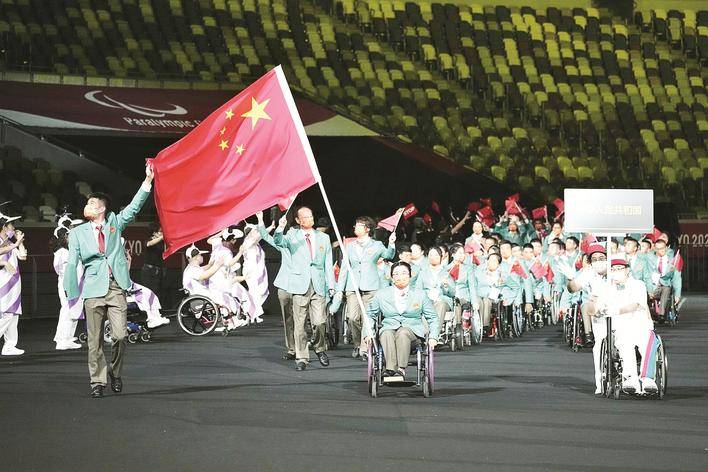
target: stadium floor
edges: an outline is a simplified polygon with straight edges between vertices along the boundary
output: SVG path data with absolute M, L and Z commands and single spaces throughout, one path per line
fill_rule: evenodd
M 379 399 L 368 398 L 364 364 L 349 358 L 350 349 L 333 350 L 329 369 L 314 365 L 303 373 L 296 372 L 291 362 L 280 361 L 281 328 L 273 315 L 260 327 L 246 329 L 229 337 L 188 338 L 172 325 L 155 334 L 153 343 L 130 345 L 126 359 L 124 393 L 97 400 L 88 397 L 86 351 L 53 352 L 53 324 L 47 320 L 20 321 L 20 346 L 29 353 L 17 359 L 0 358 L 0 420 L 3 430 L 2 470 L 10 471 L 275 470 L 281 471 L 320 470 L 531 470 L 708 471 L 708 296 L 689 296 L 679 326 L 659 330 L 666 342 L 669 360 L 669 389 L 665 400 L 628 399 L 614 401 L 593 396 L 591 352 L 572 353 L 563 345 L 556 327 L 548 327 L 511 342 L 487 342 L 464 353 L 441 352 L 437 357 L 437 392 L 427 400 L 417 391 L 386 390 Z

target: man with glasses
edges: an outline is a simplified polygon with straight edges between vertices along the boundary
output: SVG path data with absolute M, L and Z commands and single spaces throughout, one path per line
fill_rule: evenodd
M 315 221 L 311 210 L 305 206 L 297 209 L 295 221 L 300 226 L 284 233 L 287 220 L 285 215 L 281 218 L 273 236 L 273 245 L 290 253 L 291 271 L 287 281 L 288 288 L 286 292 L 293 294 L 293 313 L 296 360 L 296 370 L 304 371 L 309 361 L 309 353 L 305 328 L 306 318 L 310 317 L 314 340 L 312 346 L 321 365 L 326 367 L 330 364 L 326 351 L 327 346 L 325 333 L 326 313 L 326 297 L 333 294 L 335 285 L 333 268 L 332 249 L 329 236 L 314 229 Z

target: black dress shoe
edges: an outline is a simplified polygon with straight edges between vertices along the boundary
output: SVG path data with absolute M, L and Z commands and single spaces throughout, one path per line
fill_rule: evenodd
M 286 352 L 282 357 L 283 360 L 295 360 L 296 356 L 295 353 Z
M 586 336 L 585 342 L 584 346 L 588 348 L 592 348 L 595 344 L 594 334 L 592 333 L 588 333 Z
M 111 372 L 109 375 L 111 383 L 111 390 L 116 393 L 121 393 L 123 388 L 122 379 L 119 377 L 114 377 Z
M 316 357 L 317 356 L 320 363 L 323 367 L 329 366 L 329 360 L 327 355 L 324 351 L 322 352 L 316 353 Z
M 296 367 L 296 371 L 304 371 L 306 368 L 306 363 L 304 362 L 297 362 Z
M 102 398 L 103 396 L 104 385 L 96 385 L 91 388 L 91 391 L 90 396 L 93 398 Z
M 397 375 L 396 371 L 387 369 L 383 372 L 382 377 L 392 377 Z

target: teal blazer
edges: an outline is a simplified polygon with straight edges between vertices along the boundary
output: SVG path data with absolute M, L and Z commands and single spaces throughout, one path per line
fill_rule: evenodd
M 422 268 L 417 278 L 414 286 L 417 289 L 423 290 L 426 294 L 433 289 L 439 289 L 440 293 L 440 299 L 446 302 L 451 309 L 453 305 L 452 297 L 454 297 L 456 285 L 454 280 L 450 276 L 445 267 L 442 267 L 436 277 L 429 264 Z M 448 284 L 446 289 L 442 284 L 445 280 Z
M 659 285 L 672 287 L 674 291 L 674 296 L 680 299 L 682 288 L 682 277 L 681 272 L 675 269 L 672 262 L 673 256 L 669 255 L 667 251 L 667 258 L 668 260 L 664 275 L 661 276 L 659 280 Z M 653 253 L 649 253 L 644 256 L 646 264 L 645 277 L 644 281 L 648 292 L 651 293 L 657 289 L 657 286 L 652 279 L 651 274 L 658 273 L 658 264 L 659 258 Z
M 273 243 L 276 247 L 286 250 L 291 256 L 290 273 L 287 282 L 287 292 L 300 295 L 305 294 L 312 283 L 314 291 L 321 296 L 326 296 L 328 290 L 335 288 L 331 242 L 328 235 L 322 232 L 314 230 L 312 243 L 314 254 L 313 258 L 307 244 L 304 230 L 292 228 L 285 234 L 281 231 L 276 230 L 273 236 Z
M 354 282 L 358 283 L 358 288 L 363 291 L 371 291 L 378 290 L 381 286 L 379 271 L 377 264 L 379 258 L 390 259 L 395 255 L 395 245 L 391 245 L 387 248 L 379 241 L 369 239 L 363 247 L 361 254 L 357 248 L 358 244 L 356 241 L 346 242 L 346 250 L 353 273 L 355 277 L 350 277 L 346 265 L 342 264 L 342 266 L 337 283 L 337 291 L 354 291 Z
M 534 299 L 532 280 L 533 276 L 527 272 L 527 278 L 523 278 L 517 274 L 511 272 L 514 262 L 512 258 L 508 261 L 503 261 L 498 268 L 502 271 L 502 276 L 504 280 L 504 284 L 500 287 L 503 301 L 508 302 L 510 301 L 517 305 L 521 305 L 525 299 L 528 303 L 532 303 Z
M 398 312 L 394 299 L 396 290 L 393 285 L 379 290 L 367 307 L 367 314 L 371 320 L 372 327 L 378 314 L 382 313 L 382 324 L 379 332 L 386 330 L 396 330 L 401 327 L 409 327 L 419 338 L 425 338 L 426 332 L 422 319 L 426 319 L 429 328 L 428 339 L 437 339 L 439 334 L 440 322 L 431 301 L 423 291 L 408 286 L 407 307 L 403 312 Z
M 64 277 L 64 288 L 70 301 L 81 296 L 85 299 L 103 297 L 108 293 L 109 281 L 109 266 L 115 280 L 123 290 L 128 290 L 132 284 L 130 278 L 128 264 L 121 241 L 122 232 L 125 228 L 136 216 L 146 201 L 150 194 L 141 187 L 128 206 L 117 214 L 111 212 L 107 215 L 102 231 L 105 237 L 106 245 L 105 255 L 99 252 L 97 240 L 90 222 L 80 225 L 70 231 L 68 245 L 69 254 Z M 79 290 L 77 267 L 80 261 L 84 267 L 84 281 L 83 290 Z
M 454 283 L 455 287 L 455 297 L 459 299 L 474 303 L 477 303 L 477 295 L 475 273 L 476 266 L 471 264 L 463 263 L 460 268 L 460 272 L 458 278 Z M 450 263 L 447 268 L 447 272 L 449 273 L 455 263 Z
M 262 239 L 267 243 L 279 251 L 281 255 L 281 264 L 278 272 L 274 280 L 273 285 L 277 288 L 288 291 L 288 286 L 289 276 L 291 272 L 291 256 L 289 251 L 275 245 L 273 237 L 266 229 L 264 225 L 258 225 L 257 228 Z

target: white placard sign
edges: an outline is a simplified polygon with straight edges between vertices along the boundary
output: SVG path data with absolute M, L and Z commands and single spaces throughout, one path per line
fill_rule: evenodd
M 650 233 L 654 227 L 653 208 L 653 190 L 649 189 L 564 189 L 565 231 L 570 232 L 585 232 L 599 234 L 632 233 Z

